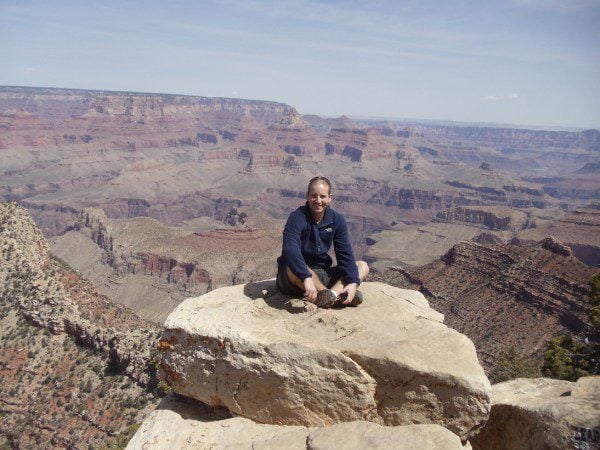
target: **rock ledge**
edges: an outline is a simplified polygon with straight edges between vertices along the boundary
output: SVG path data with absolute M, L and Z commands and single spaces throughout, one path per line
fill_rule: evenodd
M 323 310 L 298 299 L 291 299 L 278 293 L 273 280 L 262 282 L 218 289 L 200 297 L 186 300 L 168 317 L 160 346 L 163 351 L 161 370 L 177 393 L 216 406 L 224 406 L 233 413 L 265 424 L 318 426 L 361 420 L 389 426 L 430 423 L 444 426 L 465 440 L 479 428 L 489 415 L 491 387 L 478 361 L 472 341 L 442 324 L 443 316 L 430 308 L 420 292 L 399 289 L 382 283 L 362 283 L 361 288 L 365 296 L 365 303 L 357 308 Z

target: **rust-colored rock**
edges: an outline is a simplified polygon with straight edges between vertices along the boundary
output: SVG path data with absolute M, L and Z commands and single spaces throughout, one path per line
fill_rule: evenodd
M 464 242 L 453 247 L 437 261 L 420 267 L 390 270 L 376 277 L 397 286 L 418 288 L 427 296 L 433 307 L 445 315 L 447 323 L 471 338 L 477 347 L 479 356 L 488 374 L 493 375 L 500 353 L 512 345 L 522 354 L 540 359 L 548 339 L 567 332 L 582 340 L 593 332 L 589 317 L 590 305 L 586 297 L 589 277 L 596 271 L 569 254 L 549 250 L 540 245 L 479 244 L 472 242 Z

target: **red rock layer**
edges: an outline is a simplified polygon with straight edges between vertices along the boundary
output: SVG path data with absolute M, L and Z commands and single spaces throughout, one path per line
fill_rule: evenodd
M 419 288 L 429 299 L 432 307 L 445 314 L 445 323 L 465 334 L 474 341 L 484 366 L 489 373 L 495 369 L 496 359 L 500 352 L 512 345 L 527 355 L 539 357 L 549 339 L 566 332 L 582 338 L 591 334 L 592 329 L 589 317 L 590 306 L 586 297 L 588 280 L 595 271 L 572 256 L 568 248 L 555 241 L 536 245 L 477 244 L 472 242 L 464 242 L 455 246 L 438 261 L 416 268 L 391 270 L 377 276 L 385 281 L 399 286 Z

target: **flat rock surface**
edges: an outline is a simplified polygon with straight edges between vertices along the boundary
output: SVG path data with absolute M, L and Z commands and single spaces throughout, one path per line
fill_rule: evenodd
M 323 428 L 311 428 L 296 426 L 259 424 L 241 417 L 229 418 L 204 405 L 169 396 L 162 401 L 158 409 L 152 412 L 146 419 L 127 446 L 128 450 L 145 449 L 245 449 L 336 450 L 340 448 L 349 449 L 393 449 L 406 450 L 437 449 L 442 450 L 463 449 L 460 439 L 454 434 L 438 425 L 412 425 L 393 427 L 385 427 L 369 422 L 359 421 L 339 424 Z
M 465 439 L 488 417 L 490 404 L 490 385 L 477 359 L 475 348 L 469 339 L 442 324 L 443 316 L 428 307 L 427 301 L 419 292 L 399 289 L 382 283 L 362 283 L 365 302 L 359 308 L 319 309 L 312 304 L 277 293 L 273 280 L 219 289 L 182 303 L 167 319 L 161 345 L 163 352 L 161 368 L 175 392 L 212 405 L 224 406 L 234 413 L 262 423 L 315 426 L 362 420 L 388 425 L 438 423 Z
M 591 449 L 600 448 L 600 376 L 580 378 L 577 383 L 567 381 L 543 378 L 533 379 L 517 379 L 493 385 L 493 402 L 490 418 L 486 425 L 472 441 L 474 449 L 506 449 L 541 448 L 548 449 L 587 448 Z

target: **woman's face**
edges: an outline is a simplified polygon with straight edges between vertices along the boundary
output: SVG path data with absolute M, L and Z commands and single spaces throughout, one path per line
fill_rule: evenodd
M 311 185 L 309 190 L 307 194 L 307 198 L 308 204 L 314 217 L 321 217 L 326 209 L 329 205 L 332 198 L 329 192 L 329 187 L 326 183 L 321 181 L 317 181 Z

